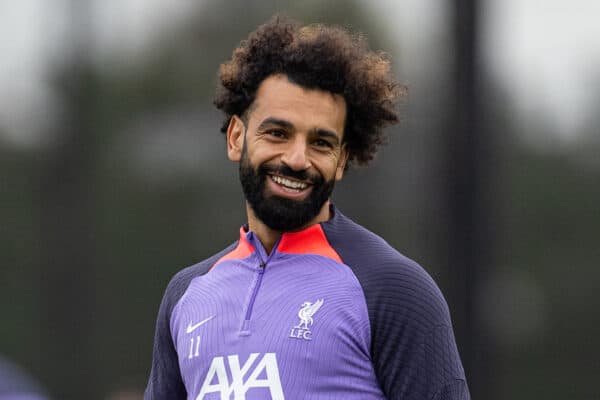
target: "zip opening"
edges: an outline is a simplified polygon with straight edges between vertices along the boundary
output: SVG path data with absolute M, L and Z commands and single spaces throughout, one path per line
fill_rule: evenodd
M 250 299 L 249 302 L 246 313 L 245 317 L 245 321 L 249 321 L 251 317 L 252 311 L 256 297 L 262 281 L 262 279 L 266 265 L 264 262 L 261 262 L 259 268 L 255 286 Z
M 256 272 L 258 274 L 254 283 L 254 286 L 251 293 L 246 310 L 240 333 L 241 336 L 250 336 L 250 322 L 252 315 L 254 304 L 261 285 L 267 264 L 273 255 L 274 255 L 280 241 L 280 237 L 275 243 L 269 255 L 265 259 L 266 253 L 260 241 L 253 234 L 252 238 L 255 244 L 256 253 L 260 261 L 259 266 Z

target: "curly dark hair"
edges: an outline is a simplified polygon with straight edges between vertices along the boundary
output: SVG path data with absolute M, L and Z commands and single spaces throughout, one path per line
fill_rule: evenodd
M 227 115 L 220 131 L 225 132 L 233 115 L 244 116 L 253 102 L 260 83 L 269 76 L 275 74 L 285 74 L 290 81 L 309 89 L 319 89 L 344 96 L 347 106 L 344 138 L 349 154 L 349 161 L 364 164 L 372 160 L 379 147 L 384 141 L 383 127 L 398 122 L 396 107 L 397 99 L 405 93 L 405 88 L 394 80 L 390 72 L 390 62 L 385 53 L 370 51 L 364 36 L 351 33 L 342 27 L 318 25 L 303 26 L 298 22 L 283 16 L 276 15 L 249 35 L 233 52 L 231 60 L 221 65 L 219 72 L 220 84 L 213 104 Z

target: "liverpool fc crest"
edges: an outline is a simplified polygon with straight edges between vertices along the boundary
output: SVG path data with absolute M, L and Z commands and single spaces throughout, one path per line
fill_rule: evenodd
M 289 337 L 307 340 L 311 340 L 311 334 L 312 334 L 310 329 L 314 322 L 313 317 L 321 307 L 325 301 L 323 299 L 319 299 L 313 303 L 306 301 L 303 303 L 298 313 L 298 316 L 300 320 L 298 324 L 292 328 Z

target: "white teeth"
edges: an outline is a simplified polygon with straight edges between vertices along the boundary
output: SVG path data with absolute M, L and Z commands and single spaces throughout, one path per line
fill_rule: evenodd
M 271 176 L 271 177 L 273 181 L 279 184 L 288 188 L 301 190 L 306 188 L 308 185 L 305 183 L 291 180 L 277 176 Z

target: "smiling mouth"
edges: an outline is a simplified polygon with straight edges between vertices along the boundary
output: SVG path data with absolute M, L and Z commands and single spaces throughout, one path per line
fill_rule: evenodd
M 281 187 L 286 191 L 293 193 L 299 193 L 310 186 L 308 183 L 290 179 L 275 175 L 270 175 L 270 179 L 275 183 Z

